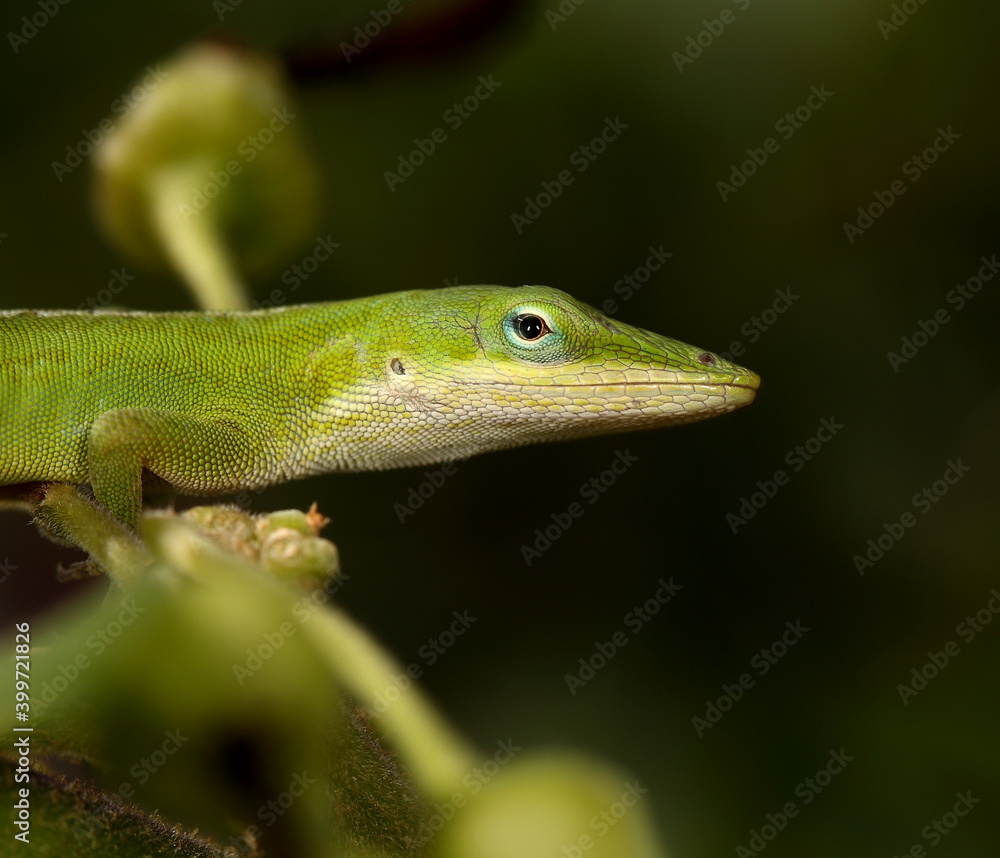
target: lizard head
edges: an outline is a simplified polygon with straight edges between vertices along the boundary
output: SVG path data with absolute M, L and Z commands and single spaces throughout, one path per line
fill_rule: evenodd
M 359 420 L 374 429 L 363 446 L 378 445 L 386 466 L 429 463 L 524 444 L 688 423 L 734 410 L 753 401 L 760 377 L 703 349 L 609 319 L 595 309 L 558 290 L 541 286 L 472 286 L 403 293 L 398 304 L 386 304 L 378 312 L 368 357 L 379 394 L 372 406 L 382 414 L 379 421 Z M 402 432 L 387 432 L 389 423 Z

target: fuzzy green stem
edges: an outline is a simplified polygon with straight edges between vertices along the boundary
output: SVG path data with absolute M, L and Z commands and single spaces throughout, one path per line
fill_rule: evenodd
M 68 542 L 84 550 L 108 575 L 112 582 L 122 589 L 126 589 L 137 582 L 143 570 L 152 563 L 152 556 L 132 532 L 105 510 L 82 496 L 76 487 L 64 484 L 53 484 L 46 489 L 44 498 L 35 509 L 35 521 L 58 541 Z

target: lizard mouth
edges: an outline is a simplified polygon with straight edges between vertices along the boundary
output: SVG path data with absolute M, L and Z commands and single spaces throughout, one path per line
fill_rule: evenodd
M 447 404 L 446 392 L 450 391 L 464 399 L 476 391 L 475 399 L 496 398 L 511 402 L 529 400 L 550 401 L 561 406 L 572 405 L 585 407 L 593 415 L 595 406 L 610 413 L 639 410 L 674 412 L 686 402 L 701 402 L 704 415 L 735 410 L 753 402 L 760 383 L 760 377 L 751 371 L 745 370 L 720 378 L 699 374 L 693 379 L 662 374 L 649 379 L 612 381 L 596 378 L 592 381 L 568 380 L 564 382 L 551 379 L 540 380 L 497 375 L 490 378 L 437 378 L 431 384 L 421 383 L 411 376 L 409 383 L 403 383 L 404 375 L 391 387 L 392 393 L 413 407 L 433 408 Z
M 749 404 L 754 401 L 759 383 L 759 379 L 757 384 L 752 385 L 746 384 L 737 384 L 723 385 L 727 401 L 737 407 Z
M 491 390 L 502 397 L 511 397 L 546 400 L 570 399 L 581 403 L 586 400 L 592 406 L 608 405 L 608 413 L 621 413 L 613 404 L 629 403 L 628 410 L 668 408 L 667 402 L 680 403 L 695 401 L 703 403 L 705 414 L 735 410 L 754 402 L 760 377 L 748 374 L 737 377 L 740 381 L 688 381 L 676 380 L 650 381 L 546 383 L 513 381 L 497 379 L 484 382 L 480 380 L 465 380 L 460 387 L 465 389 L 474 388 Z
M 711 387 L 719 389 L 743 389 L 756 392 L 760 385 L 760 376 L 753 371 L 735 367 L 733 372 L 712 374 L 694 371 L 651 369 L 643 370 L 646 378 L 622 378 L 613 380 L 603 377 L 597 372 L 564 372 L 564 377 L 575 380 L 559 381 L 552 379 L 543 380 L 526 376 L 496 374 L 492 377 L 452 378 L 451 380 L 468 386 L 481 387 L 489 386 L 505 388 L 542 388 L 546 389 L 563 388 L 621 389 L 683 387 Z M 615 371 L 614 375 L 620 376 L 625 375 L 625 371 Z M 553 368 L 552 375 L 559 375 L 558 369 Z M 586 380 L 587 375 L 594 376 L 593 380 Z
M 556 382 L 514 381 L 495 379 L 487 381 L 478 380 L 465 382 L 466 385 L 476 387 L 490 387 L 523 391 L 537 390 L 550 392 L 557 390 L 588 390 L 604 393 L 619 391 L 634 394 L 638 391 L 645 390 L 661 394 L 671 389 L 682 390 L 696 390 L 725 395 L 733 393 L 746 402 L 752 401 L 760 384 L 759 375 L 748 373 L 737 377 L 739 381 L 691 380 L 676 379 L 666 380 L 632 381 Z

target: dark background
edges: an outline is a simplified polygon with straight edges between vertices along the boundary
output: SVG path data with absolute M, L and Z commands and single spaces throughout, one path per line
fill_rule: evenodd
M 319 478 L 274 489 L 257 499 L 259 510 L 321 503 L 350 578 L 337 597 L 405 663 L 426 666 L 423 683 L 458 727 L 490 753 L 501 738 L 528 747 L 568 745 L 621 764 L 640 778 L 672 855 L 730 855 L 789 801 L 799 812 L 766 848 L 768 856 L 899 856 L 919 842 L 936 857 L 991 855 L 1000 839 L 997 665 L 1000 619 L 967 640 L 956 626 L 989 605 L 998 575 L 996 483 L 1000 416 L 995 349 L 998 275 L 961 310 L 946 297 L 998 252 L 997 6 L 978 2 L 909 2 L 910 18 L 890 32 L 891 4 L 855 2 L 583 2 L 563 21 L 545 17 L 557 4 L 529 4 L 461 56 L 377 68 L 299 93 L 299 119 L 325 175 L 325 209 L 315 231 L 342 246 L 294 295 L 299 302 L 460 283 L 552 284 L 596 305 L 615 299 L 618 318 L 721 352 L 742 341 L 745 363 L 764 378 L 758 400 L 746 410 L 702 425 L 505 452 L 462 463 L 416 514 L 401 524 L 394 508 L 425 480 L 424 469 Z M 323 30 L 346 34 L 370 15 L 371 3 L 242 2 L 220 20 L 211 2 L 70 2 L 15 54 L 7 36 L 39 7 L 17 0 L 0 13 L 0 301 L 4 307 L 68 307 L 96 295 L 121 265 L 137 275 L 119 302 L 138 309 L 188 308 L 192 301 L 174 280 L 136 267 L 98 235 L 91 213 L 87 166 L 58 181 L 51 165 L 100 121 L 137 77 L 194 37 L 221 30 L 273 50 Z M 48 545 L 18 514 L 3 514 L 0 595 L 5 620 L 32 618 L 58 594 L 52 568 L 77 556 Z M 530 567 L 521 552 L 621 450 L 638 461 Z M 383 175 L 438 125 L 448 138 L 410 178 L 390 191 Z M 576 180 L 520 235 L 510 217 L 567 167 Z M 563 678 L 618 631 L 630 641 L 574 696 Z M 715 186 L 769 136 L 780 148 L 725 202 Z M 961 651 L 905 706 L 897 687 L 951 640 Z M 691 722 L 747 671 L 756 683 L 700 738 Z M 584 173 L 574 171 L 570 156 L 617 116 L 628 127 Z M 909 511 L 916 522 L 862 577 L 853 558 Z M 735 535 L 726 519 L 780 468 L 788 481 Z M 763 677 L 750 663 L 791 621 L 810 629 Z M 490 73 L 501 86 L 455 131 L 441 117 Z M 906 191 L 851 244 L 843 227 L 899 179 Z M 477 622 L 432 666 L 419 651 L 465 609 Z M 968 791 L 981 802 L 937 845 L 920 834 Z M 672 256 L 628 302 L 614 288 L 660 245 Z M 888 357 L 941 308 L 949 320 L 896 372 Z M 683 587 L 638 633 L 625 614 L 654 595 L 663 577 Z M 725 8 L 734 20 L 681 72 L 674 57 Z M 774 124 L 803 103 L 815 85 L 833 94 L 787 141 Z M 797 472 L 785 457 L 816 434 L 824 417 L 844 426 Z M 916 181 L 903 166 L 937 139 L 941 128 L 958 137 Z M 912 500 L 957 461 L 969 470 L 924 512 Z M 840 749 L 853 760 L 818 795 L 805 785 Z M 787 310 L 749 333 L 778 290 L 798 296 Z M 282 266 L 251 284 L 260 298 L 281 282 Z M 432 13 L 440 4 L 412 2 L 398 21 Z M 293 265 L 311 252 L 313 238 L 282 264 Z

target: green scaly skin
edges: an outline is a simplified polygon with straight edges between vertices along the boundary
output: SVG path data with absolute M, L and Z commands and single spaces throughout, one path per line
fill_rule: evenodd
M 0 480 L 4 497 L 23 497 L 52 482 L 91 486 L 97 500 L 119 520 L 135 528 L 144 487 L 167 486 L 184 494 L 219 494 L 252 489 L 313 474 L 424 465 L 525 444 L 691 422 L 728 412 L 753 401 L 759 376 L 698 348 L 611 320 L 560 291 L 545 287 L 472 286 L 396 293 L 348 301 L 237 313 L 185 313 L 8 311 L 0 313 Z

